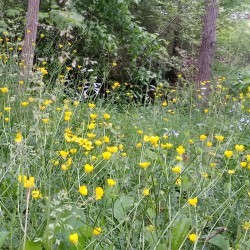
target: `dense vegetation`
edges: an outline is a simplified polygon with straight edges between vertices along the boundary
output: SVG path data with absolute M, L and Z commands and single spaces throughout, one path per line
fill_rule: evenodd
M 212 68 L 211 93 L 207 98 L 200 94 L 207 82 L 202 82 L 198 88 L 196 82 L 198 49 L 200 44 L 204 4 L 200 1 L 115 0 L 109 1 L 41 1 L 33 71 L 29 79 L 23 79 L 20 70 L 24 62 L 20 59 L 25 31 L 25 13 L 28 7 L 26 1 L 4 1 L 0 3 L 2 18 L 0 22 L 0 242 L 0 248 L 7 249 L 227 249 L 248 249 L 250 242 L 250 215 L 249 211 L 250 177 L 250 115 L 249 20 L 233 19 L 231 14 L 250 10 L 247 1 L 221 1 L 217 29 L 218 40 Z

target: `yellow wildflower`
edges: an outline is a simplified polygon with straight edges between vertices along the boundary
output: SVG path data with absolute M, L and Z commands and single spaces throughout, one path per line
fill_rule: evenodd
M 216 140 L 220 142 L 222 142 L 224 140 L 224 136 L 220 135 L 215 135 Z
M 109 120 L 111 116 L 107 113 L 106 112 L 103 116 L 103 118 L 108 120 L 108 118 Z
M 175 183 L 177 186 L 181 186 L 182 181 L 181 178 L 178 178 Z
M 168 105 L 167 101 L 164 101 L 162 104 L 163 107 L 166 107 Z
M 95 190 L 95 194 L 96 200 L 100 200 L 103 196 L 104 195 L 104 191 L 102 187 L 97 187 Z
M 69 151 L 66 151 L 63 150 L 59 151 L 60 156 L 64 159 L 66 159 L 69 154 Z
M 233 151 L 229 150 L 226 150 L 224 153 L 225 157 L 227 158 L 231 158 L 233 155 Z
M 77 149 L 73 148 L 69 150 L 71 154 L 75 154 L 77 151 Z
M 106 147 L 106 150 L 111 153 L 116 153 L 118 151 L 118 147 L 114 146 L 110 147 Z
M 198 238 L 197 234 L 196 234 L 192 233 L 194 234 L 189 234 L 189 236 L 188 237 L 191 242 L 194 243 L 196 242 Z
M 30 189 L 34 187 L 35 183 L 35 178 L 33 177 L 26 178 L 28 177 L 24 175 L 20 175 L 18 178 L 19 183 L 20 183 L 26 188 Z
M 74 101 L 73 104 L 76 108 L 79 104 L 79 101 Z
M 83 186 L 79 186 L 79 190 L 80 194 L 85 196 L 89 193 L 88 192 L 87 186 L 81 185 Z
M 109 178 L 108 180 L 107 178 L 107 182 L 108 186 L 113 187 L 116 183 L 117 182 L 113 179 Z
M 148 196 L 150 193 L 150 189 L 146 188 L 144 188 L 142 193 L 143 193 L 144 196 Z
M 2 87 L 1 89 L 0 87 L 0 92 L 2 93 L 6 93 L 10 90 L 6 87 Z
M 102 145 L 102 141 L 98 140 L 96 140 L 95 143 L 95 145 L 99 146 Z
M 245 150 L 244 145 L 242 145 L 236 144 L 235 146 L 235 150 L 239 152 L 243 152 Z
M 185 149 L 182 145 L 176 148 L 176 152 L 180 155 L 183 155 L 185 153 Z
M 96 137 L 96 134 L 91 133 L 87 133 L 87 137 L 91 139 L 92 139 Z
M 91 130 L 95 129 L 96 125 L 96 124 L 91 122 L 87 127 L 90 131 Z
M 202 141 L 206 140 L 207 136 L 203 134 L 201 135 L 200 136 L 200 140 Z
M 74 234 L 70 234 L 69 237 L 70 242 L 71 242 L 75 245 L 77 245 L 78 241 L 78 234 L 76 233 L 72 233 Z
M 188 199 L 188 200 L 189 205 L 193 205 L 191 206 L 196 207 L 198 202 L 198 198 L 196 197 L 194 198 L 192 198 Z
M 43 118 L 42 121 L 43 123 L 48 124 L 49 122 L 49 118 Z
M 240 162 L 240 166 L 243 168 L 245 168 L 247 166 L 247 162 Z
M 178 174 L 182 173 L 181 172 L 181 167 L 180 166 L 176 166 L 172 168 L 172 172 Z
M 245 221 L 247 222 L 244 222 L 242 226 L 244 230 L 248 231 L 250 228 L 250 222 L 249 221 Z
M 42 197 L 41 192 L 38 190 L 34 190 L 31 192 L 32 198 L 37 199 Z
M 102 155 L 105 160 L 109 160 L 111 158 L 112 154 L 109 152 L 106 151 L 102 153 Z
M 151 162 L 140 162 L 139 165 L 140 167 L 145 169 L 149 167 L 150 163 Z
M 109 143 L 110 141 L 110 140 L 108 136 L 104 136 L 103 139 L 103 140 L 105 143 Z
M 94 167 L 94 166 L 89 164 L 85 164 L 84 169 L 85 172 L 87 173 L 91 173 L 93 171 Z
M 91 107 L 91 109 L 95 108 L 96 105 L 92 103 L 90 103 L 88 105 L 90 109 Z
M 19 131 L 16 135 L 15 140 L 16 143 L 21 143 L 23 139 L 22 135 Z
M 88 116 L 90 116 L 90 119 L 95 120 L 97 118 L 97 114 L 92 113 Z
M 100 227 L 96 227 L 98 228 L 94 228 L 93 231 L 93 235 L 96 236 L 100 235 L 102 231 Z
M 235 170 L 228 170 L 228 174 L 231 174 L 229 175 L 234 174 L 235 174 Z

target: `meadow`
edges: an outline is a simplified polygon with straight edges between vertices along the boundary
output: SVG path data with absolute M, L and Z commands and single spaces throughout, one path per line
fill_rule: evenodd
M 36 67 L 31 84 L 19 79 L 17 58 L 11 57 L 12 49 L 8 54 L 1 53 L 0 107 L 0 248 L 5 249 L 171 249 L 249 249 L 250 214 L 249 210 L 250 200 L 250 126 L 250 87 L 234 92 L 230 87 L 232 83 L 224 77 L 219 77 L 214 82 L 211 96 L 208 101 L 202 102 L 203 96 L 195 92 L 192 84 L 186 84 L 185 79 L 179 76 L 179 87 L 168 90 L 169 96 L 167 100 L 161 100 L 163 83 L 156 88 L 154 103 L 131 102 L 123 103 L 124 96 L 130 98 L 130 94 L 119 91 L 123 84 L 116 82 L 112 83 L 111 99 L 74 99 L 64 93 L 64 76 L 59 75 L 53 88 L 46 87 L 46 63 Z

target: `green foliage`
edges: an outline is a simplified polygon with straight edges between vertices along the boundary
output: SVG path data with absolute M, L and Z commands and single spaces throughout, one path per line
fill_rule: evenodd
M 190 231 L 191 224 L 191 220 L 189 219 L 184 216 L 177 219 L 174 225 L 172 232 L 171 245 L 171 249 L 176 250 L 180 249 L 184 242 L 188 236 Z
M 9 234 L 9 232 L 5 231 L 0 231 L 0 248 L 2 248 Z

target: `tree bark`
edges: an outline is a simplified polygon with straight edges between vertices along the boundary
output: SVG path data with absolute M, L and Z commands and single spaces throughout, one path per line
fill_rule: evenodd
M 211 89 L 211 69 L 216 42 L 216 27 L 218 12 L 218 5 L 217 0 L 205 0 L 206 6 L 206 12 L 203 21 L 203 26 L 201 39 L 201 43 L 198 56 L 198 70 L 197 81 L 198 88 L 202 87 L 201 88 L 201 94 L 206 97 L 210 93 Z
M 38 20 L 39 6 L 40 0 L 29 0 L 28 3 L 28 10 L 27 14 L 25 32 L 24 43 L 21 55 L 22 66 L 21 75 L 25 80 L 28 80 L 31 74 L 33 66 L 34 55 L 36 43 L 36 36 L 37 32 Z

